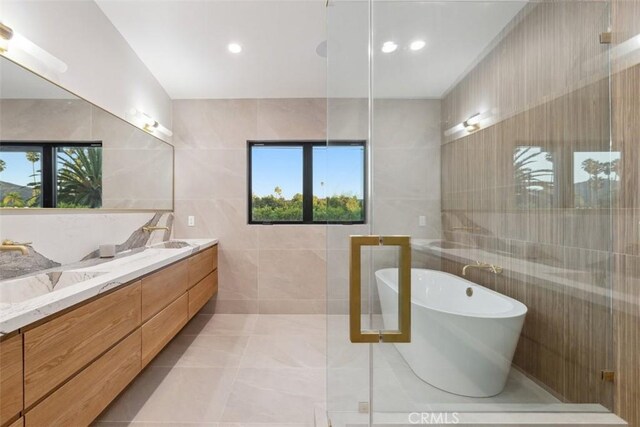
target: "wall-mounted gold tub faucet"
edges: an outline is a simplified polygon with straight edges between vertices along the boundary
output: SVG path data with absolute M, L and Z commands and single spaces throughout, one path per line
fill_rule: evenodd
M 29 250 L 28 246 L 32 242 L 26 243 L 17 243 L 7 239 L 5 239 L 0 246 L 0 251 L 14 251 L 21 252 L 22 255 L 29 255 Z
M 492 264 L 482 263 L 480 261 L 476 261 L 476 263 L 474 264 L 465 265 L 462 270 L 462 275 L 465 276 L 468 269 L 472 268 L 483 269 L 489 270 L 495 274 L 499 274 L 503 272 L 503 268 Z

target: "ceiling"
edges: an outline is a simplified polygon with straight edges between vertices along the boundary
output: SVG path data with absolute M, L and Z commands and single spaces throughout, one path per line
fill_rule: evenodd
M 325 0 L 236 0 L 232 1 L 148 0 L 95 0 L 102 10 L 173 99 L 242 98 L 294 98 L 331 96 L 342 97 L 362 97 L 368 95 L 368 4 L 364 1 L 333 0 L 331 6 L 325 8 Z M 527 2 L 457 2 L 375 1 L 373 7 L 373 94 L 378 97 L 403 98 L 440 98 L 469 68 L 483 51 Z M 388 39 L 399 44 L 398 50 L 389 54 L 382 53 L 379 48 Z M 411 52 L 406 46 L 415 39 L 425 40 L 426 48 Z M 324 40 L 328 40 L 328 59 L 317 54 L 316 49 Z M 240 54 L 229 53 L 227 45 L 233 42 L 242 44 L 243 50 Z

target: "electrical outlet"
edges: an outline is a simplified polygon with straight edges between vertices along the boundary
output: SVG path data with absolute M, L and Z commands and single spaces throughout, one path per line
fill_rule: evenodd
M 190 227 L 194 227 L 195 225 L 195 217 L 193 216 L 188 216 L 188 226 Z
M 426 226 L 426 216 L 419 216 L 419 226 Z

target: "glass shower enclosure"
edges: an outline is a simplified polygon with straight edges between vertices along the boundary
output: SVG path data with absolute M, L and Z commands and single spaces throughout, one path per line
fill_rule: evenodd
M 515 422 L 540 413 L 552 413 L 558 423 L 577 420 L 578 414 L 607 414 L 613 408 L 611 284 L 611 199 L 618 190 L 620 154 L 611 150 L 609 84 L 609 3 L 594 1 L 371 1 L 330 0 L 327 7 L 327 134 L 329 146 L 345 141 L 365 141 L 367 180 L 363 203 L 366 207 L 365 224 L 327 225 L 327 391 L 326 414 L 332 426 L 498 423 L 507 412 Z M 327 189 L 339 186 L 339 176 L 326 176 Z

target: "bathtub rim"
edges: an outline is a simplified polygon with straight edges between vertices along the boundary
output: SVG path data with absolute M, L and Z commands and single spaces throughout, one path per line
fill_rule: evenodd
M 411 268 L 411 272 L 418 271 L 423 271 L 436 273 L 450 277 L 456 280 L 466 282 L 471 286 L 478 288 L 482 292 L 486 292 L 494 295 L 511 303 L 513 307 L 507 311 L 499 313 L 484 314 L 478 313 L 468 313 L 457 311 L 452 311 L 426 305 L 411 298 L 411 304 L 433 311 L 449 315 L 471 318 L 486 319 L 509 319 L 523 317 L 527 314 L 528 308 L 525 304 L 513 298 L 466 279 L 453 274 L 437 270 L 421 268 Z M 397 294 L 399 289 L 393 287 L 388 284 L 384 277 L 379 276 L 379 272 L 389 271 L 393 270 L 397 272 L 398 268 L 391 267 L 376 270 L 374 274 L 376 280 L 379 279 L 388 287 Z

